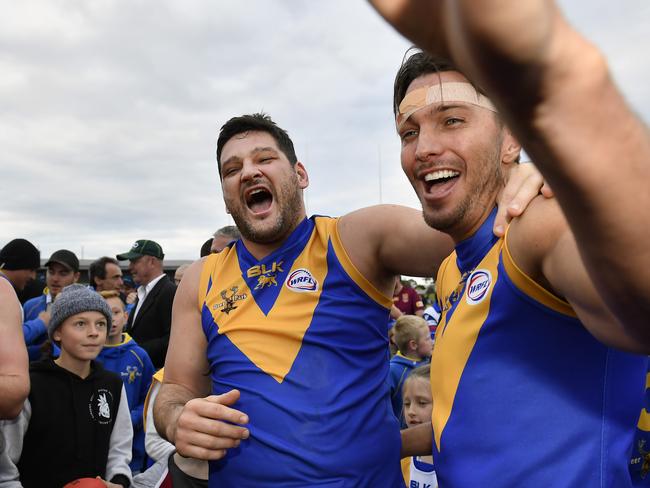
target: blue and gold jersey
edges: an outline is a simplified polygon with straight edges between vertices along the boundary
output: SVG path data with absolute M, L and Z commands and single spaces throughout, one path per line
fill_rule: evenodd
M 434 461 L 440 487 L 627 487 L 631 484 L 628 468 L 631 444 L 644 390 L 645 358 L 611 349 L 596 340 L 579 321 L 569 304 L 540 287 L 517 267 L 507 250 L 507 242 L 492 235 L 494 211 L 475 235 L 457 245 L 455 252 L 441 265 L 437 283 L 442 311 L 431 362 L 433 446 Z
M 241 241 L 206 259 L 202 273 L 199 300 L 214 394 L 220 394 L 234 388 L 241 390 L 241 398 L 234 407 L 249 415 L 251 438 L 210 466 L 210 486 L 272 486 L 295 487 L 320 486 L 335 487 L 370 486 L 403 487 L 399 458 L 400 440 L 398 424 L 391 409 L 386 381 L 388 370 L 388 347 L 385 326 L 391 301 L 372 286 L 353 266 L 340 242 L 335 218 L 313 217 L 303 221 L 280 248 L 260 261 L 252 256 Z

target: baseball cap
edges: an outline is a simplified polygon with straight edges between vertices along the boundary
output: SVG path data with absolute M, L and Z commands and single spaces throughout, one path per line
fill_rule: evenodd
M 53 263 L 57 263 L 62 265 L 67 268 L 75 272 L 79 272 L 79 261 L 76 255 L 71 251 L 65 249 L 61 249 L 53 253 L 49 259 L 45 264 L 46 267 Z
M 136 259 L 145 255 L 153 256 L 159 259 L 164 259 L 164 254 L 160 245 L 154 241 L 141 239 L 136 241 L 128 252 L 116 255 L 116 258 L 121 261 Z

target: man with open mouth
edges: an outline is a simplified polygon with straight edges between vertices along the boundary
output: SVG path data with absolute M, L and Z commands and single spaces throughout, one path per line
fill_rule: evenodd
M 647 430 L 639 411 L 643 405 L 650 338 L 648 323 L 648 285 L 647 218 L 650 147 L 649 134 L 620 97 L 597 50 L 567 25 L 557 7 L 547 0 L 507 1 L 455 1 L 373 0 L 373 4 L 392 24 L 435 56 L 418 51 L 403 62 L 395 79 L 393 106 L 402 147 L 401 164 L 422 204 L 425 222 L 453 237 L 456 251 L 440 266 L 436 287 L 442 312 L 431 361 L 432 423 L 403 431 L 402 456 L 432 454 L 438 481 L 443 487 L 632 487 L 628 464 L 637 422 Z M 520 147 L 510 128 L 527 143 L 526 149 L 547 173 L 559 200 L 535 198 L 500 239 L 491 234 L 501 171 L 517 159 Z M 613 166 L 617 177 L 609 182 Z M 647 204 L 640 213 L 639 199 Z
M 186 456 L 211 460 L 210 486 L 403 486 L 399 463 L 399 427 L 390 407 L 387 385 L 388 360 L 387 323 L 396 275 L 430 275 L 451 247 L 450 238 L 426 226 L 417 210 L 388 205 L 362 209 L 339 218 L 307 217 L 302 193 L 310 181 L 304 164 L 298 161 L 289 135 L 264 114 L 235 117 L 222 126 L 217 145 L 217 157 L 225 204 L 243 237 L 189 267 L 180 286 L 174 306 L 172 335 L 165 368 L 165 382 L 155 405 L 156 428 Z M 523 193 L 537 194 L 539 180 Z

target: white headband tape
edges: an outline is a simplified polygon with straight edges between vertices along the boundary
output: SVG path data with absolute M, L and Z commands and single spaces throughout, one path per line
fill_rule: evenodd
M 488 98 L 478 92 L 470 83 L 462 82 L 450 82 L 431 85 L 416 89 L 408 93 L 400 103 L 396 120 L 397 130 L 399 131 L 410 116 L 419 110 L 435 103 L 446 103 L 459 102 L 471 104 L 497 113 L 497 110 Z

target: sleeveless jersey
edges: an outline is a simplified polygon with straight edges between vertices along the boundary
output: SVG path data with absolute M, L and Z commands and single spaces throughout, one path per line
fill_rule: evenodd
M 226 457 L 210 465 L 210 486 L 268 486 L 301 487 L 403 486 L 399 460 L 400 440 L 398 424 L 391 410 L 386 380 L 388 372 L 388 344 L 385 326 L 391 301 L 372 286 L 352 264 L 340 242 L 335 218 L 313 217 L 303 221 L 280 248 L 261 260 L 252 256 L 240 240 L 207 258 L 202 271 L 199 301 L 214 395 L 236 388 L 241 391 L 241 398 L 233 407 L 248 414 L 251 437 L 235 449 L 230 449 Z
M 450 487 L 484 486 L 499 487 L 630 487 L 628 467 L 634 429 L 643 399 L 646 358 L 611 349 L 596 340 L 577 319 L 569 304 L 542 288 L 516 266 L 507 250 L 507 242 L 492 235 L 495 211 L 475 235 L 457 245 L 455 251 L 441 266 L 437 281 L 442 311 L 431 362 L 433 453 L 437 477 L 441 486 Z

